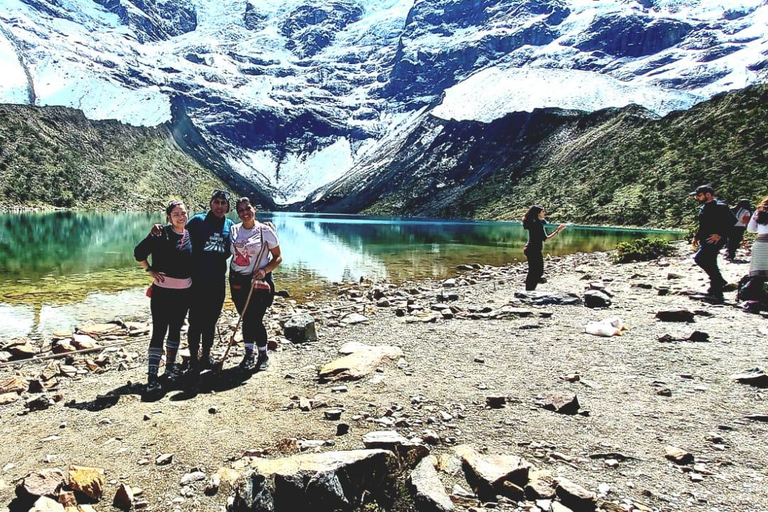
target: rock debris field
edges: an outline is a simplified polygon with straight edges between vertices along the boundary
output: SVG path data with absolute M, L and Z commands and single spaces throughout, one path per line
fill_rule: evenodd
M 97 510 L 214 511 L 324 510 L 515 511 L 761 511 L 768 510 L 767 457 L 768 419 L 766 360 L 767 316 L 743 312 L 730 291 L 724 304 L 708 304 L 691 296 L 706 289 L 705 274 L 693 264 L 687 247 L 679 245 L 677 255 L 649 262 L 614 265 L 608 252 L 547 259 L 547 281 L 534 293 L 523 293 L 524 263 L 494 268 L 467 261 L 452 279 L 402 283 L 368 282 L 334 285 L 302 302 L 279 297 L 268 315 L 268 329 L 275 344 L 268 370 L 247 375 L 235 368 L 243 352 L 235 346 L 222 371 L 203 374 L 196 390 L 181 381 L 154 397 L 144 396 L 148 319 L 78 326 L 75 333 L 57 333 L 40 347 L 25 339 L 0 346 L 0 510 L 81 511 Z M 747 272 L 748 264 L 721 262 L 725 277 L 734 284 Z M 220 319 L 226 340 L 236 319 L 229 311 Z M 217 343 L 214 356 L 221 357 L 225 347 Z

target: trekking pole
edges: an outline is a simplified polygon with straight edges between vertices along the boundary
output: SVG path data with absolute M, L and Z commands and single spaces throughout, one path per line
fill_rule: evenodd
M 245 304 L 236 324 L 226 348 L 225 352 L 221 360 L 216 364 L 215 371 L 221 371 L 230 351 L 230 350 L 234 343 L 235 337 L 244 317 L 244 315 L 248 307 L 253 293 L 254 288 L 252 282 L 249 283 L 250 289 Z

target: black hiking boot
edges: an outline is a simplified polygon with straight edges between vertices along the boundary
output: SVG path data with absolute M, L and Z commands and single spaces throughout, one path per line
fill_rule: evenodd
M 266 353 L 262 354 L 260 353 L 256 361 L 255 366 L 256 371 L 264 371 L 268 369 L 269 365 L 269 357 Z
M 246 353 L 243 358 L 243 360 L 239 363 L 238 367 L 242 370 L 247 371 L 252 371 L 255 367 L 256 363 L 255 361 L 255 357 L 253 353 Z
M 151 399 L 155 398 L 159 398 L 159 396 L 162 392 L 162 387 L 160 383 L 157 375 L 148 375 L 148 379 L 147 383 L 144 388 L 144 396 Z
M 181 373 L 179 365 L 175 363 L 167 364 L 164 374 L 160 378 L 161 382 L 168 385 L 172 385 L 176 384 L 180 377 Z

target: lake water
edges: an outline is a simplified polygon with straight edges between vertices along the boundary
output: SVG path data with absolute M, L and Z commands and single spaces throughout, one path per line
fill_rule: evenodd
M 143 294 L 150 281 L 133 258 L 133 246 L 145 236 L 153 223 L 162 221 L 164 216 L 156 213 L 104 212 L 46 212 L 34 213 L 0 214 L 0 341 L 21 337 L 41 338 L 58 329 L 70 329 L 85 320 L 106 321 L 119 317 L 126 319 L 149 316 L 149 301 Z M 527 234 L 518 223 L 399 219 L 323 214 L 259 213 L 259 219 L 275 222 L 285 262 L 274 274 L 278 289 L 286 289 L 294 297 L 301 297 L 329 282 L 358 281 L 362 276 L 399 282 L 413 278 L 452 276 L 460 263 L 499 265 L 523 259 L 522 250 Z M 649 231 L 586 228 L 572 225 L 545 245 L 545 251 L 553 256 L 582 251 L 589 252 L 614 249 L 617 243 L 648 235 Z M 658 231 L 652 235 L 671 239 L 681 237 L 679 233 Z

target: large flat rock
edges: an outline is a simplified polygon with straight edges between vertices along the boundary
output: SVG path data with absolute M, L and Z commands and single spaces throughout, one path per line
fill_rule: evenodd
M 383 362 L 387 360 L 395 360 L 404 356 L 403 352 L 400 348 L 392 346 L 370 346 L 359 344 L 347 344 L 340 351 L 346 355 L 323 366 L 319 372 L 319 380 L 356 380 L 371 374 Z

